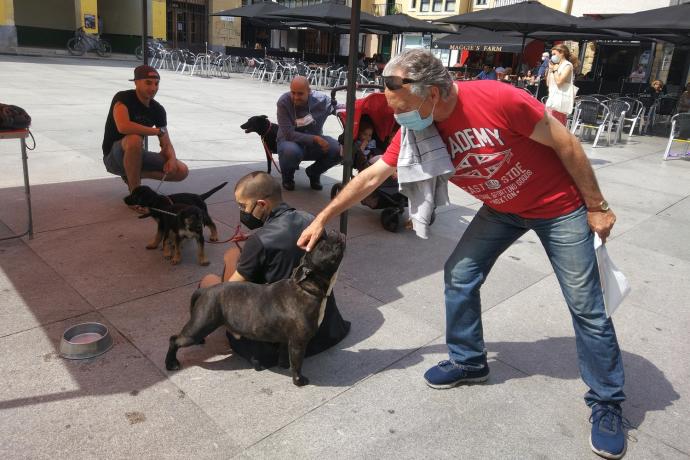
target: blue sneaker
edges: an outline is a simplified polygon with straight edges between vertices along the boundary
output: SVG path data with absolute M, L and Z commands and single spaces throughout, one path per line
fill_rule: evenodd
M 454 387 L 462 384 L 479 383 L 488 380 L 489 370 L 488 364 L 485 364 L 481 367 L 464 365 L 452 360 L 444 360 L 426 371 L 424 378 L 428 386 L 437 389 L 445 389 Z
M 626 454 L 626 436 L 623 429 L 630 426 L 628 422 L 622 417 L 622 410 L 619 404 L 613 403 L 596 403 L 592 408 L 592 413 L 590 417 L 590 421 L 592 425 L 590 440 L 591 449 L 600 456 L 609 459 L 620 459 Z

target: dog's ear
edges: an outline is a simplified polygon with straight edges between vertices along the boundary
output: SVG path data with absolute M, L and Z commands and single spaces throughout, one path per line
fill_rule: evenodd
M 268 116 L 266 115 L 262 115 L 259 117 L 263 118 L 268 119 Z

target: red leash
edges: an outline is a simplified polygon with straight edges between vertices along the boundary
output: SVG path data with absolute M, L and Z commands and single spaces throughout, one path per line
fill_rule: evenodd
M 240 229 L 241 225 L 237 225 L 236 229 L 233 235 L 229 238 L 225 240 L 221 241 L 207 241 L 208 243 L 215 244 L 223 244 L 229 242 L 235 243 L 237 247 L 241 250 L 241 245 L 240 247 L 239 242 L 245 241 L 250 237 L 243 233 Z

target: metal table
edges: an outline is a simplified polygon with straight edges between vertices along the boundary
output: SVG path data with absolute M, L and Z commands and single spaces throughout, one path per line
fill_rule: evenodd
M 9 139 L 19 139 L 21 148 L 21 152 L 23 172 L 25 193 L 28 213 L 28 225 L 27 230 L 22 233 L 13 236 L 0 238 L 0 241 L 23 237 L 28 234 L 31 240 L 33 237 L 33 225 L 31 205 L 30 187 L 29 183 L 28 168 L 28 160 L 26 144 L 26 139 L 29 135 L 29 129 L 19 129 L 17 130 L 0 130 L 0 140 Z

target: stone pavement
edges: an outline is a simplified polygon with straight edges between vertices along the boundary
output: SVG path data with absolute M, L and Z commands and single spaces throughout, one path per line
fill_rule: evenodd
M 351 212 L 348 251 L 335 293 L 344 317 L 352 321 L 352 333 L 337 347 L 306 361 L 304 371 L 312 384 L 295 388 L 284 369 L 256 372 L 230 351 L 220 329 L 203 344 L 179 352 L 183 370 L 169 374 L 163 364 L 168 339 L 187 320 L 189 297 L 205 273 L 218 272 L 225 245 L 209 245 L 210 268 L 196 266 L 193 244 L 186 245 L 181 266 L 170 266 L 158 252 L 143 249 L 155 228 L 150 220 L 139 220 L 121 202 L 126 186 L 104 171 L 100 146 L 107 107 L 115 91 L 128 88 L 132 64 L 62 58 L 0 56 L 1 101 L 20 105 L 31 113 L 37 146 L 29 160 L 36 238 L 0 242 L 0 388 L 0 457 L 5 458 L 480 458 L 598 458 L 588 449 L 589 411 L 581 399 L 586 389 L 579 378 L 572 325 L 554 274 L 533 232 L 526 235 L 500 258 L 483 288 L 484 328 L 492 373 L 488 384 L 441 391 L 429 389 L 422 380 L 423 371 L 445 357 L 442 265 L 480 204 L 453 186 L 451 206 L 439 212 L 431 240 L 421 241 L 409 232 L 393 234 L 381 229 L 378 212 L 357 205 Z M 633 136 L 626 144 L 587 150 L 606 196 L 619 217 L 608 247 L 613 259 L 629 278 L 634 290 L 614 317 L 627 374 L 625 414 L 632 424 L 627 458 L 688 458 L 690 451 L 690 355 L 688 297 L 690 201 L 690 162 L 661 162 L 665 139 Z M 258 136 L 245 134 L 238 126 L 250 115 L 275 115 L 275 100 L 287 86 L 262 84 L 243 77 L 203 79 L 163 72 L 158 100 L 167 108 L 171 137 L 178 153 L 193 169 L 184 184 L 163 184 L 162 192 L 204 191 L 225 180 L 231 184 L 208 200 L 222 237 L 228 237 L 238 223 L 231 185 L 248 171 L 266 168 Z M 26 223 L 18 145 L 5 140 L 0 145 L 0 238 L 20 231 Z M 58 356 L 59 339 L 66 326 L 94 319 L 109 326 L 116 345 L 104 355 L 88 361 L 67 361 Z M 302 170 L 297 176 L 297 190 L 285 196 L 295 206 L 317 213 L 328 201 L 328 191 L 312 192 Z M 324 180 L 329 186 L 337 181 L 342 169 L 334 168 Z M 326 132 L 337 136 L 342 130 L 332 118 Z

